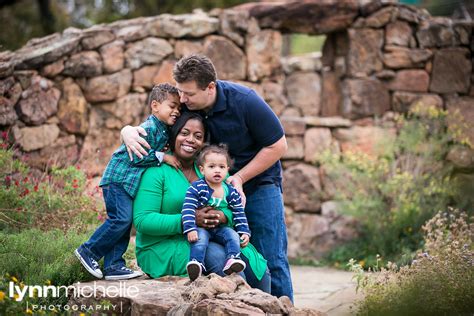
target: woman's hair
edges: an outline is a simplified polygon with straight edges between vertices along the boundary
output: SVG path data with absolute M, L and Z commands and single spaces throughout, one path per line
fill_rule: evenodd
M 193 112 L 183 112 L 180 117 L 176 120 L 175 124 L 171 127 L 169 138 L 169 146 L 171 151 L 175 151 L 175 147 L 176 139 L 178 135 L 187 122 L 192 119 L 200 121 L 202 124 L 204 129 L 204 133 L 203 138 L 206 142 L 208 134 L 208 133 L 206 124 L 202 116 L 197 113 Z
M 231 168 L 233 164 L 233 161 L 230 156 L 228 152 L 228 147 L 225 143 L 221 143 L 218 145 L 212 145 L 206 144 L 201 150 L 197 160 L 197 164 L 200 166 L 203 166 L 206 160 L 206 156 L 211 153 L 215 153 L 223 155 L 226 157 L 228 167 Z

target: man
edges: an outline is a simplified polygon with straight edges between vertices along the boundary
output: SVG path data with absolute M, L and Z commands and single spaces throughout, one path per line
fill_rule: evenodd
M 251 242 L 268 261 L 272 282 L 272 294 L 278 297 L 284 295 L 293 300 L 293 292 L 287 254 L 287 238 L 281 184 L 281 166 L 280 159 L 287 149 L 287 144 L 283 129 L 277 117 L 265 101 L 252 90 L 244 86 L 226 81 L 217 80 L 215 68 L 210 59 L 201 55 L 188 55 L 178 61 L 174 68 L 173 73 L 182 103 L 186 104 L 188 110 L 200 112 L 204 117 L 211 135 L 210 143 L 226 143 L 235 162 L 228 181 L 241 193 L 252 234 Z M 124 140 L 131 150 L 138 154 L 147 152 L 139 145 L 146 145 L 132 127 L 125 127 L 122 132 Z

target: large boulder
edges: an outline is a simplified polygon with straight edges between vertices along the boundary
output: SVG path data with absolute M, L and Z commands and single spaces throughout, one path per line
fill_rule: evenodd
M 14 107 L 21 95 L 22 91 L 21 84 L 15 81 L 14 77 L 9 77 L 3 80 L 0 80 L 0 125 L 12 125 L 18 118 Z
M 382 61 L 379 55 L 383 45 L 384 35 L 382 30 L 366 29 L 349 29 L 348 33 L 350 42 L 348 56 L 348 71 L 350 75 L 357 77 L 364 77 L 370 75 L 375 72 L 382 70 L 383 66 Z
M 282 43 L 282 37 L 279 32 L 271 30 L 264 30 L 248 35 L 246 39 L 247 67 L 247 71 L 249 80 L 255 82 L 264 77 L 268 77 L 280 68 L 280 59 Z
M 434 55 L 433 72 L 430 87 L 430 91 L 437 93 L 462 93 L 467 94 L 469 90 L 472 68 L 472 63 L 470 59 L 471 55 L 470 51 L 466 48 L 447 48 L 436 51 Z
M 286 204 L 296 211 L 315 212 L 320 212 L 322 192 L 318 168 L 303 163 L 299 163 L 286 169 L 283 174 L 283 188 L 285 204 Z
M 78 81 L 79 84 L 84 92 L 84 95 L 87 101 L 93 103 L 97 102 L 112 101 L 128 93 L 132 83 L 132 74 L 129 68 L 109 75 L 98 76 L 84 81 Z
M 173 49 L 169 42 L 163 39 L 150 37 L 140 41 L 135 42 L 128 44 L 125 53 L 125 63 L 126 67 L 133 69 L 137 69 L 144 65 L 151 64 L 157 64 L 163 60 L 164 58 L 173 53 Z
M 390 109 L 390 101 L 389 92 L 381 81 L 374 79 L 349 79 L 344 82 L 345 97 L 343 107 L 343 115 L 349 118 L 353 119 L 375 115 L 380 116 L 385 112 Z
M 217 72 L 218 78 L 224 79 L 245 80 L 246 76 L 247 60 L 245 55 L 239 47 L 227 38 L 220 36 L 213 35 L 206 37 L 204 44 L 203 51 L 213 62 Z
M 56 124 L 46 124 L 41 126 L 18 128 L 14 128 L 13 131 L 14 139 L 17 144 L 19 144 L 23 151 L 27 152 L 43 148 L 54 143 L 58 137 L 60 130 Z
M 102 62 L 100 54 L 95 51 L 84 51 L 73 55 L 65 62 L 64 67 L 63 74 L 73 77 L 92 77 L 97 76 L 102 74 Z
M 59 107 L 57 115 L 63 128 L 70 133 L 83 135 L 87 134 L 88 128 L 88 104 L 80 88 L 71 78 L 66 78 L 61 84 L 63 93 L 59 102 Z
M 301 110 L 304 115 L 312 115 L 316 116 L 319 114 L 321 105 L 321 80 L 319 74 L 308 72 L 296 72 L 286 78 L 285 85 L 289 101 L 290 104 L 301 109 Z

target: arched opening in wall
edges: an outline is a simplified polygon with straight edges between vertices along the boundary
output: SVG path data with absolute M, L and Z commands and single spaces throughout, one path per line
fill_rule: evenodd
M 298 33 L 284 35 L 283 44 L 282 56 L 291 56 L 304 54 L 316 52 L 321 52 L 326 39 L 326 35 L 310 35 Z

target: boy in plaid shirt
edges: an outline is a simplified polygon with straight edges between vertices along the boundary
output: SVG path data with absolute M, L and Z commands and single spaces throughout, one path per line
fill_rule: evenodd
M 140 272 L 131 270 L 125 266 L 125 261 L 122 257 L 128 246 L 132 222 L 133 200 L 137 192 L 141 177 L 146 168 L 159 165 L 164 162 L 177 168 L 181 167 L 174 156 L 164 154 L 163 150 L 168 141 L 168 127 L 174 124 L 180 115 L 181 106 L 177 89 L 169 84 L 161 84 L 154 87 L 150 93 L 148 100 L 152 113 L 145 122 L 140 125 L 147 133 L 145 138 L 151 147 L 148 151 L 148 155 L 138 158 L 135 154 L 130 158 L 124 143 L 115 151 L 105 170 L 100 183 L 102 190 L 108 216 L 106 220 L 94 233 L 89 240 L 75 250 L 75 254 L 89 273 L 98 278 L 103 278 L 98 262 L 104 256 L 104 271 L 106 280 L 117 280 L 128 279 L 140 276 Z

